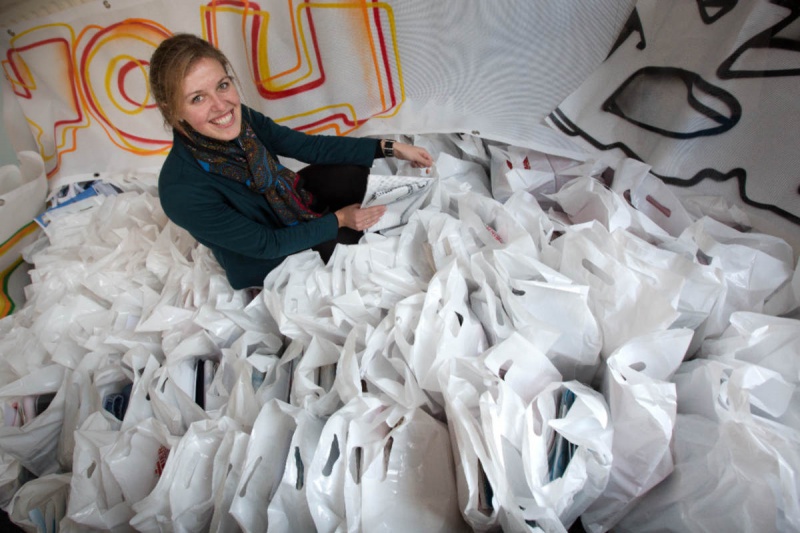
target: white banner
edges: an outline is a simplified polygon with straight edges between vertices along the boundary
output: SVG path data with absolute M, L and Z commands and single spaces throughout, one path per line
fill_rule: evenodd
M 3 67 L 36 138 L 50 177 L 159 166 L 172 141 L 149 94 L 147 83 L 148 61 L 159 42 L 174 32 L 194 32 L 219 46 L 230 58 L 242 88 L 244 101 L 281 123 L 305 132 L 360 136 L 391 133 L 473 132 L 487 138 L 524 145 L 532 129 L 601 63 L 630 13 L 633 0 L 536 1 L 426 0 L 381 1 L 229 0 L 203 2 L 195 0 L 109 0 L 88 3 L 2 30 Z
M 618 149 L 653 166 L 653 173 L 675 188 L 680 196 L 719 195 L 745 207 L 764 231 L 778 234 L 797 245 L 797 226 L 800 222 L 800 152 L 796 149 L 800 128 L 800 101 L 797 96 L 800 73 L 799 3 L 773 0 L 728 1 L 676 0 L 669 2 L 640 0 L 607 61 L 550 115 L 550 121 L 570 136 L 582 138 L 598 150 Z

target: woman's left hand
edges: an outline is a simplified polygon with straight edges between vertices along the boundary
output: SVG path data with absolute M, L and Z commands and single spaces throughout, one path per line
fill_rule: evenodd
M 394 156 L 399 159 L 409 161 L 414 168 L 427 168 L 432 166 L 434 162 L 432 157 L 425 148 L 399 142 L 395 142 L 393 146 Z

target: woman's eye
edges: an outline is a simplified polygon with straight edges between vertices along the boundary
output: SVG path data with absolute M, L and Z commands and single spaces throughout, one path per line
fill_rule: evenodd
M 229 88 L 230 84 L 230 82 L 226 81 L 221 83 L 220 82 L 219 89 L 223 90 L 227 90 Z
M 196 95 L 191 99 L 191 103 L 198 103 L 202 101 L 202 96 L 200 95 Z

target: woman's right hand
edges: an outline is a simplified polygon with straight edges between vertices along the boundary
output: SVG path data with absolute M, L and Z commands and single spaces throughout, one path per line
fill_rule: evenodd
M 339 227 L 348 227 L 357 231 L 362 231 L 372 226 L 377 223 L 386 211 L 386 206 L 381 205 L 361 208 L 359 204 L 352 204 L 336 211 L 335 214 L 338 220 Z

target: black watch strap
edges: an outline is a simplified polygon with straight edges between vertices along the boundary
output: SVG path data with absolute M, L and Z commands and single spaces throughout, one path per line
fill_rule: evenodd
M 383 139 L 383 146 L 382 150 L 385 157 L 394 157 L 394 148 L 393 146 L 395 141 L 387 139 Z

